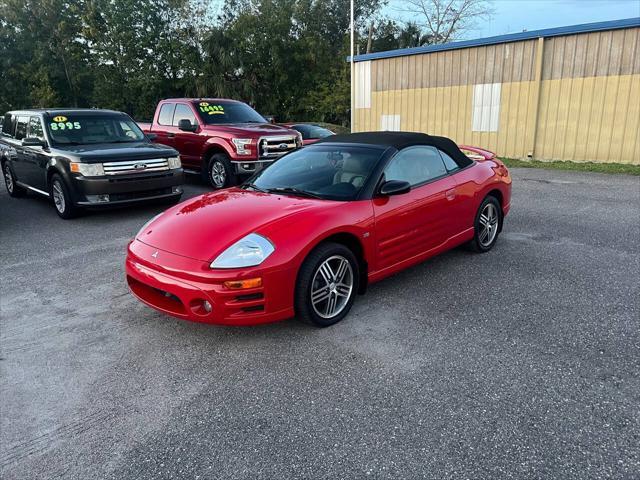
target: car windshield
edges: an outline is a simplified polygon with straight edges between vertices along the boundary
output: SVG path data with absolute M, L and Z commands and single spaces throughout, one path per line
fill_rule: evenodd
M 321 199 L 347 201 L 356 199 L 382 154 L 384 150 L 370 147 L 343 146 L 327 144 L 307 147 L 293 152 L 284 156 L 252 178 L 244 187 L 269 192 L 323 198 Z
M 333 135 L 331 131 L 325 128 L 315 125 L 304 125 L 294 125 L 292 128 L 298 131 L 302 134 L 302 139 L 318 139 Z
M 268 121 L 249 106 L 240 102 L 206 101 L 194 102 L 194 105 L 197 110 L 202 121 L 206 124 L 228 124 L 251 123 L 269 123 Z
M 144 134 L 133 120 L 124 114 L 77 114 L 71 113 L 50 115 L 45 117 L 45 123 L 50 137 L 55 145 L 81 145 L 105 143 L 125 143 L 138 142 L 144 140 Z

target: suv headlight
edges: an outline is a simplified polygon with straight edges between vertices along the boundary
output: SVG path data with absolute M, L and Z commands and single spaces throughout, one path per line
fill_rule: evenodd
M 168 160 L 168 168 L 171 169 L 177 169 L 181 168 L 181 161 L 179 156 L 175 156 L 177 157 L 170 157 L 166 160 Z
M 251 151 L 247 148 L 252 143 L 252 139 L 233 138 L 232 141 L 235 146 L 237 154 L 240 155 L 251 155 Z
M 103 163 L 86 163 L 70 162 L 70 171 L 72 172 L 79 173 L 84 176 L 103 176 L 104 172 Z
M 296 138 L 296 147 L 298 148 L 302 147 L 303 143 L 302 133 L 298 132 Z
M 270 255 L 274 252 L 275 248 L 269 240 L 259 234 L 251 233 L 238 241 L 232 245 L 223 252 L 210 264 L 210 268 L 217 268 L 221 269 L 246 267 L 259 265 Z

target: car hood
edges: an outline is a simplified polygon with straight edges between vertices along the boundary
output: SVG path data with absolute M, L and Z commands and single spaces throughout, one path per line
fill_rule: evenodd
M 247 135 L 251 137 L 256 137 L 270 135 L 290 135 L 294 136 L 298 133 L 293 130 L 285 128 L 281 126 L 267 123 L 263 124 L 245 123 L 246 124 L 223 125 L 206 125 L 203 130 L 230 135 L 228 136 L 239 138 L 243 135 Z
M 74 145 L 66 146 L 56 145 L 54 149 L 56 153 L 72 158 L 79 161 L 96 162 L 126 160 L 139 160 L 173 156 L 178 154 L 173 148 L 158 144 L 147 142 L 135 142 L 131 143 L 109 143 L 85 145 Z
M 326 209 L 337 202 L 263 193 L 235 188 L 209 193 L 190 199 L 164 212 L 142 229 L 135 237 L 140 241 L 155 248 L 175 254 L 203 261 L 209 262 L 231 245 L 248 234 L 260 231 L 278 222 L 289 221 L 294 217 L 318 209 Z

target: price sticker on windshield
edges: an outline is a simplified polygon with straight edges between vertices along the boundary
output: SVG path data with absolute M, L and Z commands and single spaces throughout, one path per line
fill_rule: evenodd
M 53 118 L 53 122 L 49 124 L 51 131 L 66 130 L 78 130 L 82 128 L 81 123 L 77 121 L 73 122 L 69 121 L 67 117 L 61 115 Z
M 210 115 L 219 114 L 225 115 L 224 114 L 224 107 L 221 105 L 210 105 L 206 102 L 201 102 L 199 105 L 200 110 L 202 113 L 206 113 Z

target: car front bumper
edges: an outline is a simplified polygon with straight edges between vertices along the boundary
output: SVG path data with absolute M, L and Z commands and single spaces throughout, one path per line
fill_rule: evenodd
M 240 161 L 232 160 L 232 164 L 234 168 L 234 173 L 238 175 L 251 175 L 262 170 L 268 166 L 276 160 L 274 159 L 270 160 L 246 161 Z
M 296 273 L 288 269 L 272 268 L 262 270 L 255 267 L 248 269 L 235 269 L 227 271 L 211 270 L 207 263 L 160 250 L 134 239 L 129 245 L 125 268 L 127 282 L 132 293 L 145 304 L 161 312 L 182 319 L 206 323 L 226 325 L 253 325 L 273 322 L 294 316 L 293 301 L 293 280 Z M 253 278 L 260 277 L 262 281 L 262 287 L 247 289 L 230 289 L 224 286 L 224 281 Z M 205 300 L 210 306 L 210 312 L 205 307 Z
M 103 206 L 123 204 L 167 198 L 178 197 L 182 194 L 181 185 L 185 182 L 182 168 L 153 173 L 95 177 L 73 176 L 72 185 L 76 198 L 76 204 L 82 206 Z

